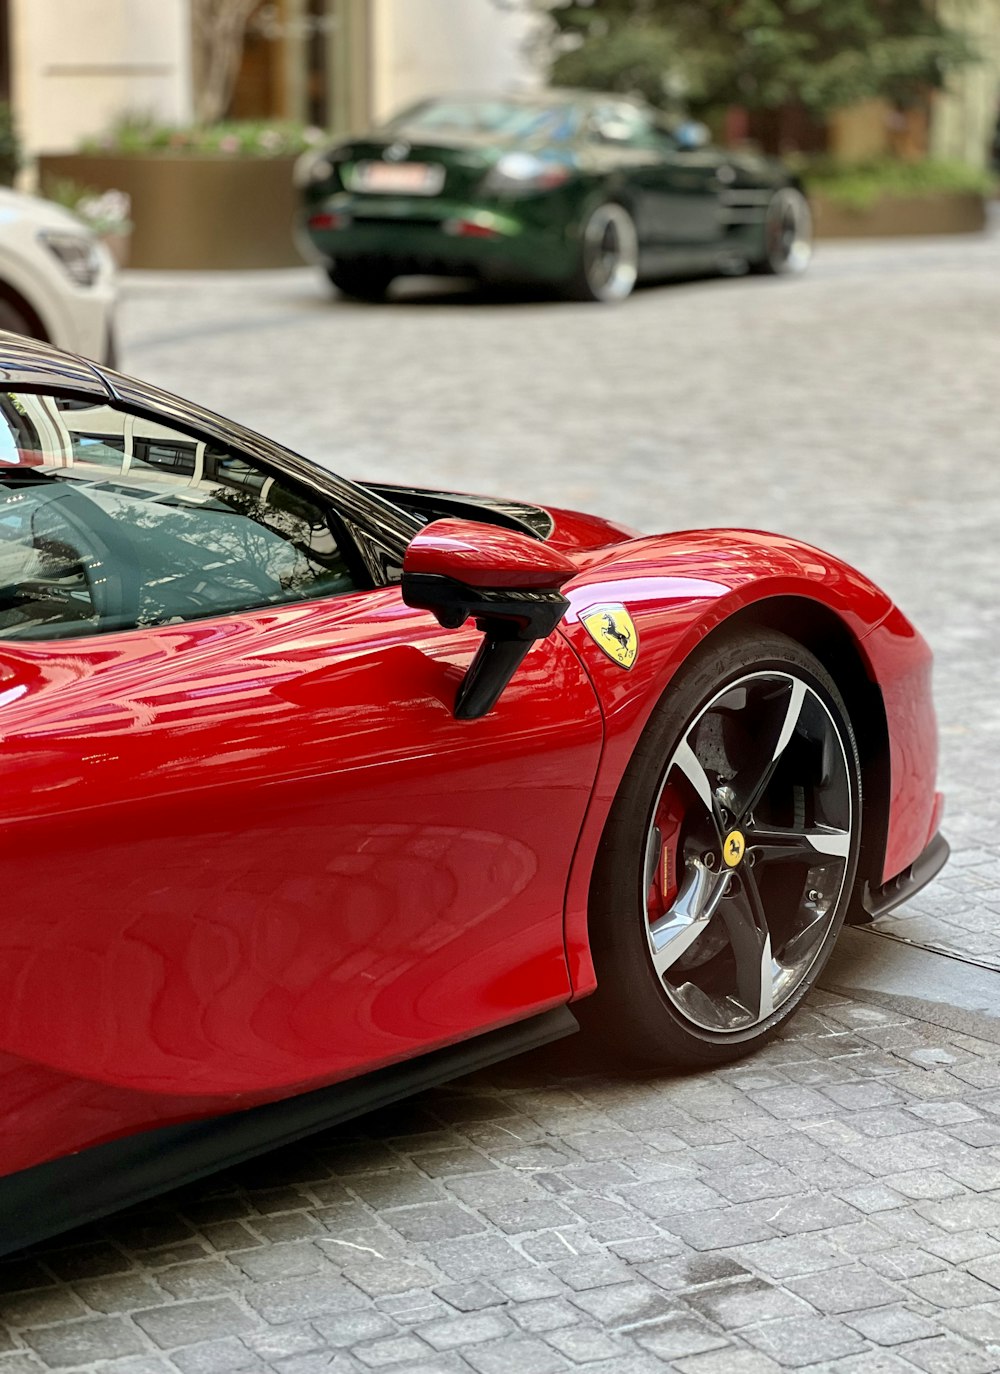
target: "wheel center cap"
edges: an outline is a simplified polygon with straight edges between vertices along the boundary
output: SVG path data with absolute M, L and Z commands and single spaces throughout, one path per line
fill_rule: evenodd
M 746 842 L 742 832 L 733 829 L 725 838 L 722 848 L 722 856 L 725 864 L 732 869 L 738 866 L 744 855 L 746 847 Z

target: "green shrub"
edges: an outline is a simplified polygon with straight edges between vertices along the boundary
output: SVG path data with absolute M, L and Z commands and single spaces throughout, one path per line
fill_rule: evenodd
M 887 158 L 856 164 L 839 164 L 828 160 L 816 161 L 805 165 L 802 174 L 809 191 L 819 193 L 845 207 L 861 211 L 867 209 L 881 197 L 905 197 L 939 193 L 969 192 L 987 195 L 996 189 L 996 177 L 985 171 L 962 163 L 930 160 L 910 162 Z
M 325 141 L 327 136 L 323 130 L 291 121 L 232 121 L 209 125 L 182 127 L 162 124 L 147 116 L 131 114 L 118 120 L 106 134 L 84 140 L 80 150 L 90 153 L 189 155 L 216 155 L 222 157 L 261 158 L 296 155 Z
M 13 186 L 17 173 L 23 164 L 23 155 L 14 117 L 9 104 L 0 101 L 0 185 Z

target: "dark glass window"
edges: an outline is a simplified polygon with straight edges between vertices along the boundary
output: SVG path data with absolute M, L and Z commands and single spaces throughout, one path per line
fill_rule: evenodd
M 308 492 L 249 461 L 139 417 L 105 407 L 65 412 L 43 395 L 0 394 L 0 638 L 53 638 L 164 624 L 341 593 L 355 587 L 328 510 Z

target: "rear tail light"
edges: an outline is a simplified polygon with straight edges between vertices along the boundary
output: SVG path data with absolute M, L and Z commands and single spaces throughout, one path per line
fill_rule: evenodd
M 448 219 L 442 226 L 445 233 L 454 236 L 470 238 L 482 238 L 486 239 L 500 237 L 500 231 L 490 226 L 470 220 L 460 219 Z
M 320 231 L 327 231 L 340 229 L 346 227 L 350 224 L 350 216 L 344 213 L 326 212 L 320 212 L 309 217 L 308 226 L 311 230 Z

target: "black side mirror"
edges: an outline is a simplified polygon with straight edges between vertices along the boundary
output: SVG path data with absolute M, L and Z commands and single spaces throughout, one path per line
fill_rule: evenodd
M 457 628 L 472 616 L 484 637 L 456 697 L 454 712 L 457 719 L 476 719 L 491 710 L 534 641 L 550 636 L 570 604 L 558 589 L 579 570 L 569 560 L 543 542 L 510 530 L 458 519 L 444 519 L 431 523 L 412 540 L 405 553 L 401 588 L 404 602 L 411 607 L 430 610 L 444 627 Z

